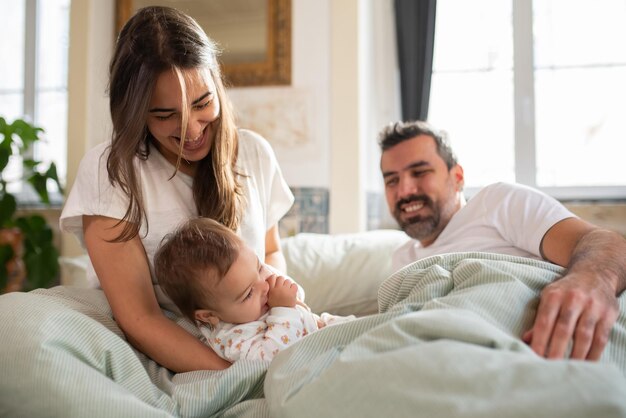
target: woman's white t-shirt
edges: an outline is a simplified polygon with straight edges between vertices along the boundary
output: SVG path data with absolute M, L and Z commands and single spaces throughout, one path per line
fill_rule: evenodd
M 271 147 L 264 138 L 251 131 L 239 130 L 239 142 L 237 166 L 245 198 L 245 207 L 238 235 L 255 251 L 260 260 L 264 260 L 266 232 L 284 216 L 293 203 L 294 198 L 283 177 Z M 168 310 L 177 311 L 169 299 L 165 296 L 156 282 L 153 267 L 154 255 L 163 237 L 184 221 L 197 215 L 192 189 L 192 177 L 178 171 L 173 178 L 174 168 L 152 145 L 147 160 L 135 159 L 135 166 L 143 196 L 147 222 L 141 224 L 140 237 L 147 255 L 157 298 L 162 306 Z M 127 209 L 128 199 L 119 187 L 113 187 L 109 181 L 106 166 L 107 157 L 109 153 L 109 143 L 103 143 L 88 151 L 81 162 L 76 179 L 62 212 L 60 222 L 61 230 L 75 234 L 84 247 L 82 215 L 97 215 L 122 220 Z M 86 274 L 91 283 L 99 283 L 91 263 Z
M 555 224 L 561 220 L 575 216 L 555 199 L 535 189 L 517 184 L 497 183 L 485 187 L 454 215 L 448 224 L 434 242 L 427 247 L 422 247 L 419 241 L 413 239 L 396 250 L 393 257 L 393 269 L 397 270 L 416 261 L 427 257 L 446 253 L 479 251 L 541 259 L 540 246 L 545 233 Z

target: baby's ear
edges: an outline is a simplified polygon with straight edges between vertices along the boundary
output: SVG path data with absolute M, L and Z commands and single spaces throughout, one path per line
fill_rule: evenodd
M 218 316 L 212 311 L 204 309 L 199 309 L 194 312 L 195 319 L 200 322 L 206 324 L 213 326 L 217 326 L 220 320 Z

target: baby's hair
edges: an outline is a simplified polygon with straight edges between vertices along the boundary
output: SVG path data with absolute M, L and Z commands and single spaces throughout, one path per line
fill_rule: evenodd
M 226 274 L 238 256 L 242 241 L 232 230 L 209 218 L 194 218 L 185 222 L 174 231 L 164 237 L 155 255 L 154 262 L 155 275 L 158 283 L 162 289 L 186 317 L 195 322 L 194 312 L 198 309 L 208 309 L 207 302 L 211 303 L 212 299 L 206 280 L 212 280 L 211 285 L 217 284 Z

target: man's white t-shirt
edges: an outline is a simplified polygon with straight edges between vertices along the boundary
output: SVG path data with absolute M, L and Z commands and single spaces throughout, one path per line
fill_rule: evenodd
M 537 190 L 519 184 L 497 183 L 485 187 L 454 215 L 434 243 L 427 247 L 422 247 L 419 241 L 413 239 L 396 250 L 393 257 L 394 271 L 425 257 L 454 252 L 468 252 L 472 251 L 487 252 L 541 259 L 540 248 L 541 242 L 546 232 L 559 221 L 575 216 L 555 199 Z
M 265 139 L 252 131 L 240 130 L 237 166 L 245 198 L 245 208 L 238 233 L 255 252 L 260 260 L 264 261 L 266 232 L 280 220 L 293 204 L 294 198 L 283 177 L 272 149 Z M 153 267 L 154 255 L 163 237 L 172 231 L 184 221 L 197 215 L 192 189 L 192 177 L 178 171 L 173 178 L 174 168 L 152 145 L 147 160 L 135 159 L 135 167 L 143 195 L 147 221 L 141 224 L 140 237 L 147 255 L 157 298 L 162 306 L 175 312 L 174 306 L 156 283 Z M 126 212 L 128 199 L 119 187 L 113 187 L 109 181 L 106 166 L 110 143 L 103 143 L 88 151 L 81 162 L 74 185 L 62 211 L 60 223 L 61 230 L 75 234 L 84 248 L 82 215 L 99 215 L 121 220 Z M 90 282 L 97 284 L 98 279 L 90 263 L 86 274 Z

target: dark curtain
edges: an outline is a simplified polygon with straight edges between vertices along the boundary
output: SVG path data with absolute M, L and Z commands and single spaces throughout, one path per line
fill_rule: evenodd
M 395 15 L 400 76 L 402 112 L 402 120 L 427 120 L 428 113 L 433 55 L 435 24 L 436 0 L 395 0 Z

